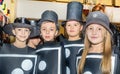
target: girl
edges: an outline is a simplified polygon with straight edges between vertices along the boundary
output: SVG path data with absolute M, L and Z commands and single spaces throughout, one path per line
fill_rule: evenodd
M 96 12 L 91 12 L 88 16 L 86 22 L 85 29 L 84 27 L 85 37 L 84 42 L 85 46 L 84 50 L 81 50 L 78 57 L 77 56 L 77 61 L 79 61 L 78 68 L 78 74 L 119 74 L 120 72 L 119 73 L 120 69 L 119 71 L 120 64 L 119 61 L 120 63 L 119 53 L 120 53 L 118 49 L 117 48 L 113 46 L 113 36 L 112 36 L 113 34 L 110 28 L 109 27 L 109 22 L 110 24 L 108 17 L 103 13 L 99 11 L 94 11 Z
M 79 50 L 83 48 L 84 45 L 83 44 L 82 32 L 83 26 L 82 17 L 82 13 L 83 5 L 79 2 L 71 1 L 73 2 L 68 3 L 67 8 L 67 20 L 63 22 L 62 26 L 63 25 L 65 29 L 65 33 L 66 32 L 68 36 L 67 38 L 63 40 L 64 48 L 65 48 L 66 62 L 66 74 L 75 74 L 77 73 L 76 70 L 77 72 L 76 67 L 76 55 L 78 54 Z

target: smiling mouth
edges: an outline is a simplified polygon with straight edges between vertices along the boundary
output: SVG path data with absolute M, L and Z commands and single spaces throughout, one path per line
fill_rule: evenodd
M 94 38 L 98 38 L 96 37 L 91 37 Z
M 25 38 L 27 36 L 20 36 L 21 38 Z
M 70 30 L 70 32 L 74 32 L 74 30 Z
M 50 38 L 50 36 L 45 36 L 45 38 Z

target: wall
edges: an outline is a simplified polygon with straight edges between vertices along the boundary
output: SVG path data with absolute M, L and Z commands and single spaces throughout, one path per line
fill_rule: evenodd
M 10 22 L 13 22 L 16 16 L 16 0 L 3 0 L 3 2 L 4 3 L 0 4 L 0 9 L 4 14 L 5 15 L 7 16 Z
M 17 17 L 23 17 L 36 18 L 40 18 L 42 13 L 46 10 L 55 10 L 53 11 L 57 12 L 58 15 L 60 20 L 65 20 L 66 18 L 66 10 L 67 4 L 65 3 L 49 2 L 36 1 L 28 0 L 17 0 L 17 15 L 16 13 Z M 119 22 L 120 24 L 120 14 L 119 16 L 120 12 L 120 8 L 110 7 L 106 7 L 106 13 L 109 17 L 112 22 Z M 91 8 L 91 6 L 90 6 L 87 8 Z
M 65 18 L 66 14 L 66 3 L 62 3 L 50 2 L 44 2 L 38 1 L 24 0 L 18 0 L 17 3 L 17 17 L 25 17 L 36 18 L 40 18 L 42 13 L 46 10 L 54 10 L 56 13 L 57 11 L 57 13 L 59 17 L 59 19 L 65 19 L 66 17 Z

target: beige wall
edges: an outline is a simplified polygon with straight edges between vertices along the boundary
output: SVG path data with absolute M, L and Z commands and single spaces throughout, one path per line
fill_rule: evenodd
M 40 18 L 42 13 L 46 10 L 55 10 L 53 11 L 57 12 L 58 15 L 60 20 L 65 20 L 66 18 L 66 8 L 67 4 L 66 3 L 62 3 L 50 2 L 34 1 L 30 0 L 17 0 L 17 11 L 16 16 L 19 17 L 23 17 L 36 18 Z M 106 14 L 111 18 L 109 19 L 113 22 L 117 22 L 120 23 L 120 14 L 119 16 L 120 12 L 120 8 L 110 7 L 107 6 L 106 9 Z M 87 8 L 91 9 L 93 6 L 89 6 L 85 7 L 84 5 L 84 9 Z

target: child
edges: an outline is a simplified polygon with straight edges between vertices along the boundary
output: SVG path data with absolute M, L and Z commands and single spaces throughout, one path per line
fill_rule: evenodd
M 120 72 L 120 60 L 119 56 L 120 57 L 119 53 L 120 53 L 118 49 L 115 46 L 114 48 L 113 41 L 113 34 L 110 28 L 109 27 L 109 23 L 110 23 L 108 18 L 105 14 L 100 11 L 96 11 L 89 13 L 89 14 L 87 18 L 86 23 L 84 30 L 85 36 L 84 42 L 85 44 L 85 49 L 80 51 L 79 56 L 77 59 L 78 62 L 79 60 L 78 70 L 78 74 L 119 74 Z
M 1 52 L 0 57 L 0 73 L 3 74 L 18 74 L 16 73 L 23 74 L 32 74 L 30 73 L 34 74 L 35 72 L 35 68 L 34 68 L 36 63 L 35 63 L 37 59 L 37 56 L 32 54 L 30 56 L 30 53 L 34 52 L 30 50 L 29 50 L 26 42 L 30 35 L 33 31 L 32 32 L 32 27 L 29 23 L 29 21 L 25 18 L 16 18 L 15 21 L 16 22 L 8 25 L 10 26 L 6 26 L 6 30 L 10 30 L 9 31 L 5 31 L 15 36 L 15 42 L 14 42 L 10 44 L 3 44 L 2 48 L 1 46 L 0 54 Z
M 47 11 L 43 12 L 42 17 L 39 23 L 40 29 L 41 34 L 40 34 L 43 40 L 43 44 L 39 45 L 38 46 L 36 51 L 36 55 L 37 53 L 39 57 L 37 58 L 39 59 L 37 65 L 37 74 L 65 74 L 64 71 L 65 70 L 64 67 L 65 69 L 64 64 L 65 64 L 63 60 L 64 58 L 64 53 L 62 49 L 62 45 L 61 47 L 60 43 L 56 42 L 55 39 L 58 33 L 59 28 L 58 23 L 58 16 L 54 11 L 50 10 L 45 10 Z
M 37 26 L 37 21 L 35 20 L 30 20 L 31 25 L 33 26 L 33 30 L 34 32 L 32 34 L 33 37 L 30 37 L 28 41 L 28 46 L 34 49 L 36 49 L 37 45 L 42 42 L 40 38 L 40 35 L 39 26 Z
M 63 22 L 62 26 L 64 26 L 65 30 L 66 34 L 67 32 L 68 38 L 63 41 L 64 47 L 65 47 L 66 61 L 66 74 L 75 74 L 77 73 L 76 66 L 76 56 L 81 49 L 82 49 L 84 45 L 83 44 L 83 39 L 81 35 L 82 33 L 81 34 L 83 26 L 82 22 L 83 24 L 82 19 L 82 13 L 83 5 L 81 3 L 73 1 L 73 2 L 68 3 L 67 8 L 67 20 Z

